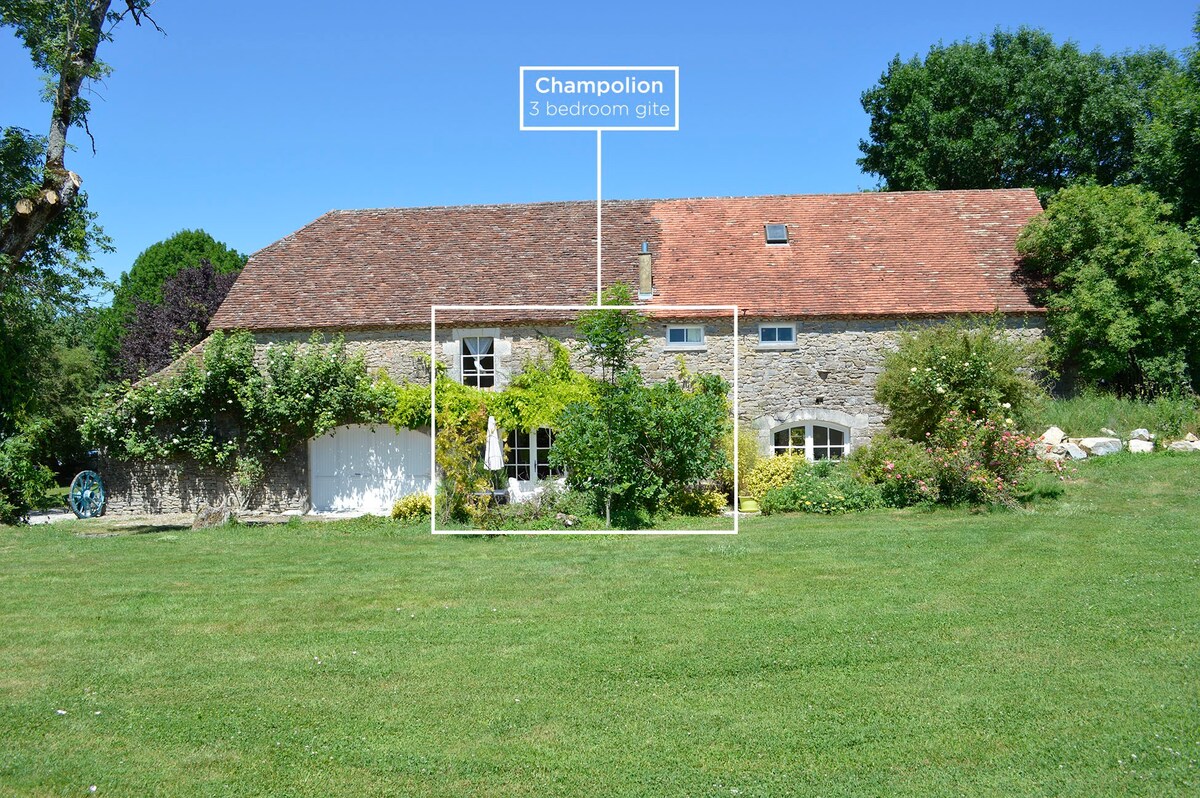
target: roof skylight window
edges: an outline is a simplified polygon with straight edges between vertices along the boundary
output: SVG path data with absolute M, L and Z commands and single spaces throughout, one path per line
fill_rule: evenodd
M 789 244 L 787 225 L 783 224 L 766 224 L 765 228 L 766 244 Z

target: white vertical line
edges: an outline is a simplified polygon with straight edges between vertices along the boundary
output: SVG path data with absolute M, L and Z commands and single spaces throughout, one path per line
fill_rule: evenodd
M 738 315 L 738 310 L 735 306 L 733 313 L 733 338 L 734 348 L 733 371 L 734 454 L 734 490 L 733 494 L 734 526 L 734 534 L 738 534 L 739 528 L 739 502 L 738 477 L 740 476 L 738 468 L 739 456 L 739 417 L 740 413 L 738 385 L 739 381 L 739 355 L 740 345 Z
M 436 307 L 431 306 L 430 378 L 431 382 L 430 391 L 430 462 L 431 466 L 430 475 L 430 497 L 431 511 L 430 515 L 431 533 L 436 534 L 436 378 Z
M 602 130 L 596 130 L 596 185 L 597 207 L 597 229 L 596 233 L 597 243 L 597 257 L 596 302 L 597 306 L 602 304 L 602 202 L 602 171 L 601 167 L 602 159 Z

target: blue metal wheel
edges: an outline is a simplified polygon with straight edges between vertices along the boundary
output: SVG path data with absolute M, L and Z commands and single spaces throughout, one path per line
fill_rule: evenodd
M 96 472 L 88 470 L 76 475 L 71 484 L 68 496 L 69 507 L 79 519 L 97 517 L 103 514 L 106 496 L 102 480 Z

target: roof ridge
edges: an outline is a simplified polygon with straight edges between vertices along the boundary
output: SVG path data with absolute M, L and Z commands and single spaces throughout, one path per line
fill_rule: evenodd
M 793 193 L 754 195 L 704 195 L 698 196 L 646 198 L 610 198 L 602 200 L 604 204 L 632 205 L 642 203 L 665 203 L 715 200 L 757 200 L 876 196 L 880 197 L 914 195 L 928 196 L 933 195 L 1020 194 L 1036 195 L 1034 188 L 993 188 L 987 189 L 908 190 L 900 191 L 876 191 Z M 574 200 L 550 200 L 526 202 L 489 202 L 454 204 L 331 209 L 310 224 L 326 216 L 394 212 L 467 209 L 471 210 L 529 208 L 563 205 L 595 205 L 595 199 L 578 199 Z

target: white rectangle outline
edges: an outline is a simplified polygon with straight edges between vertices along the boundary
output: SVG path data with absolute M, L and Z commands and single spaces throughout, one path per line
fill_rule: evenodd
M 430 437 L 431 473 L 430 496 L 430 527 L 432 535 L 730 535 L 737 535 L 739 531 L 738 450 L 739 444 L 739 330 L 737 305 L 572 305 L 436 305 L 431 305 L 430 378 Z M 436 525 L 436 365 L 437 361 L 436 314 L 438 310 L 463 311 L 509 311 L 514 310 L 581 311 L 594 310 L 599 307 L 617 310 L 637 310 L 641 311 L 710 310 L 730 311 L 732 316 L 734 349 L 733 368 L 734 463 L 733 530 L 727 530 L 510 530 L 437 530 Z
M 679 131 L 679 66 L 519 66 L 519 131 Z M 527 70 L 597 71 L 642 70 L 672 71 L 674 75 L 675 96 L 674 118 L 675 126 L 525 126 L 524 121 L 524 75 Z

